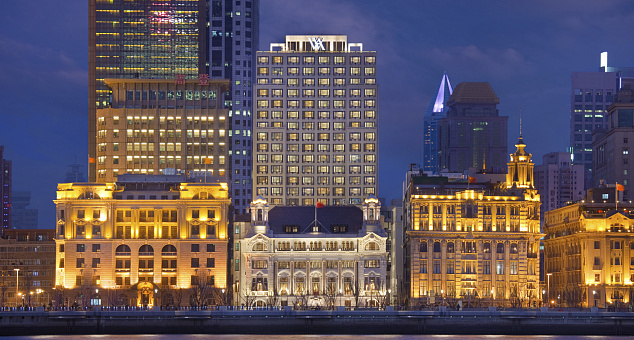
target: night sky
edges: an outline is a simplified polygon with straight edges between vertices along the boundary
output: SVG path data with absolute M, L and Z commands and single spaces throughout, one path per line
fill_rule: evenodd
M 401 198 L 403 175 L 411 163 L 421 163 L 422 117 L 446 69 L 453 86 L 465 81 L 489 81 L 500 99 L 499 112 L 509 118 L 509 152 L 513 151 L 519 132 L 520 107 L 523 113 L 523 137 L 535 164 L 541 164 L 543 153 L 565 151 L 569 144 L 570 76 L 573 71 L 598 71 L 600 52 L 609 51 L 609 66 L 634 66 L 634 2 L 627 0 L 440 1 L 404 0 L 261 0 L 260 50 L 268 50 L 270 42 L 283 42 L 286 34 L 345 34 L 350 42 L 362 42 L 365 50 L 377 50 L 380 97 L 379 196 L 390 199 Z M 39 228 L 54 228 L 54 200 L 57 182 L 63 181 L 69 163 L 80 162 L 87 171 L 88 51 L 87 0 L 56 0 L 0 1 L 0 145 L 5 145 L 5 158 L 13 161 L 13 189 L 32 191 L 32 206 L 40 210 Z

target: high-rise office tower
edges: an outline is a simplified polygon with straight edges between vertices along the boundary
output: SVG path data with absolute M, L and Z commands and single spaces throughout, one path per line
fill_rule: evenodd
M 14 191 L 12 194 L 11 221 L 13 229 L 38 229 L 38 209 L 27 207 L 30 205 L 31 195 L 31 191 Z
M 438 122 L 438 139 L 439 171 L 462 172 L 471 168 L 478 170 L 501 170 L 506 166 L 507 142 L 507 125 L 508 117 L 499 115 L 497 107 L 499 99 L 488 82 L 466 82 L 458 84 L 447 102 L 449 109 L 447 116 Z
M 594 72 L 573 72 L 571 79 L 572 84 L 571 93 L 570 132 L 570 147 L 573 154 L 573 163 L 585 165 L 585 190 L 589 189 L 592 185 L 593 180 L 592 137 L 593 132 L 598 129 L 606 129 L 608 124 L 607 115 L 607 107 L 612 104 L 615 95 L 624 84 L 634 84 L 634 68 L 614 67 L 608 67 L 608 52 L 602 52 L 599 70 Z
M 231 79 L 231 91 L 227 100 L 231 100 L 232 108 L 229 115 L 231 126 L 229 131 L 230 145 L 230 167 L 231 191 L 230 195 L 235 214 L 246 214 L 251 201 L 252 179 L 252 140 L 251 133 L 252 129 L 253 85 L 256 76 L 254 71 L 256 52 L 259 48 L 259 0 L 246 0 L 239 1 L 227 0 L 221 1 L 217 0 L 207 1 L 210 5 L 209 24 L 210 75 L 213 79 Z
M 109 107 L 97 110 L 98 129 L 97 134 L 98 149 L 97 154 L 97 173 L 99 182 L 115 182 L 119 174 L 159 174 L 167 169 L 212 181 L 227 182 L 228 150 L 229 109 L 222 99 L 229 88 L 229 80 L 184 80 L 179 83 L 165 79 L 138 80 L 134 79 L 106 79 L 105 82 L 111 90 L 112 99 Z
M 570 153 L 564 152 L 552 152 L 543 156 L 543 164 L 535 167 L 535 184 L 541 198 L 542 203 L 540 207 L 542 214 L 539 216 L 544 216 L 543 213 L 563 207 L 569 202 L 574 202 L 583 199 L 585 195 L 584 182 L 584 167 L 579 164 L 572 164 Z
M 204 0 L 127 1 L 121 0 L 106 1 L 90 0 L 89 7 L 89 181 L 96 181 L 97 131 L 96 110 L 109 106 L 110 92 L 103 80 L 107 78 L 140 79 L 204 79 L 208 77 L 220 79 L 231 79 L 232 89 L 224 99 L 227 104 L 233 105 L 230 118 L 235 131 L 230 132 L 232 153 L 231 169 L 234 206 L 239 213 L 245 213 L 250 197 L 251 141 L 250 137 L 252 81 L 255 75 L 251 71 L 257 49 L 259 20 L 259 0 L 236 1 Z
M 441 119 L 446 117 L 446 113 L 448 110 L 446 103 L 453 91 L 452 87 L 446 72 L 444 72 L 441 82 L 436 95 L 430 103 L 424 115 L 424 129 L 423 152 L 423 165 L 422 167 L 424 171 L 430 171 L 433 173 L 438 173 L 438 121 Z
M 0 192 L 2 216 L 1 226 L 0 230 L 0 234 L 2 234 L 2 231 L 11 228 L 11 201 L 12 179 L 12 162 L 4 159 L 4 146 L 0 146 Z
M 593 154 L 593 182 L 595 187 L 605 184 L 613 184 L 617 183 L 624 186 L 624 200 L 632 200 L 631 191 L 634 179 L 634 162 L 629 162 L 629 157 L 630 151 L 634 151 L 632 145 L 634 142 L 634 92 L 629 84 L 623 87 L 617 94 L 614 99 L 614 103 L 607 108 L 607 129 L 603 130 L 595 131 L 594 140 L 592 144 Z
M 286 36 L 286 43 L 272 44 L 270 50 L 257 52 L 257 82 L 255 86 L 254 153 L 254 195 L 260 194 L 272 205 L 312 205 L 318 202 L 329 205 L 361 204 L 363 198 L 377 194 L 378 162 L 378 89 L 376 82 L 376 52 L 364 51 L 361 43 L 349 43 L 345 35 L 307 36 Z

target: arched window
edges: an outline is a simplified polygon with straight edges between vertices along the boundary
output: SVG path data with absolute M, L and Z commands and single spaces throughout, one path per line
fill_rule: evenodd
M 154 251 L 152 246 L 147 244 L 142 246 L 141 246 L 139 250 L 139 255 L 142 256 L 152 256 L 154 255 Z
M 489 242 L 485 242 L 483 246 L 483 252 L 486 253 L 491 253 L 491 244 Z
M 448 242 L 447 245 L 447 253 L 454 253 L 455 251 L 454 243 L 452 242 Z
M 379 250 L 379 245 L 375 242 L 369 242 L 366 246 L 366 250 Z
M 504 249 L 504 244 L 502 243 L 497 243 L 497 253 L 502 254 L 506 251 Z
M 165 245 L 162 249 L 162 255 L 167 255 L 169 256 L 176 255 L 177 251 L 175 246 L 173 245 Z
M 433 247 L 433 252 L 441 252 L 441 247 L 440 242 L 434 242 Z
M 517 243 L 511 243 L 510 248 L 510 254 L 518 254 L 518 247 Z
M 267 247 L 265 243 L 263 242 L 258 242 L 253 245 L 252 251 L 266 251 L 267 249 Z
M 115 253 L 116 251 L 116 255 L 121 256 L 127 256 L 131 255 L 131 249 L 128 245 L 122 244 L 117 247 Z

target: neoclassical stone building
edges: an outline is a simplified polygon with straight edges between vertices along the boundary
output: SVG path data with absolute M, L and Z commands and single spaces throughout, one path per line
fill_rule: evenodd
M 235 284 L 239 305 L 260 306 L 272 305 L 283 306 L 331 308 L 336 306 L 359 307 L 379 307 L 388 304 L 390 292 L 386 280 L 388 254 L 386 248 L 387 235 L 380 225 L 380 203 L 373 195 L 365 200 L 361 208 L 354 206 L 326 206 L 321 208 L 301 206 L 277 206 L 269 209 L 268 202 L 259 196 L 251 204 L 251 223 L 243 238 L 236 242 L 241 249 L 239 258 L 240 278 Z
M 452 182 L 443 177 L 412 176 L 407 182 L 404 203 L 407 239 L 406 244 L 406 275 L 410 288 L 410 306 L 442 303 L 457 304 L 460 299 L 464 304 L 507 305 L 524 306 L 537 305 L 541 298 L 539 290 L 539 241 L 541 237 L 539 211 L 540 201 L 539 196 L 533 185 L 533 165 L 530 155 L 524 150 L 525 144 L 520 136 L 516 152 L 511 154 L 505 183 L 483 183 L 474 178 L 459 182 Z
M 613 184 L 588 190 L 586 198 L 573 204 L 547 212 L 545 216 L 544 230 L 546 234 L 544 241 L 546 284 L 546 296 L 550 304 L 573 307 L 612 307 L 631 305 L 634 297 L 634 205 L 629 201 L 622 201 L 622 193 Z M 617 193 L 621 196 L 616 203 Z
M 157 305 L 204 305 L 218 303 L 210 300 L 227 286 L 227 213 L 230 202 L 226 183 L 202 183 L 188 182 L 185 176 L 121 175 L 117 183 L 64 183 L 58 185 L 56 204 L 57 213 L 55 283 L 58 292 L 65 292 L 59 297 L 81 306 L 104 305 L 152 306 Z

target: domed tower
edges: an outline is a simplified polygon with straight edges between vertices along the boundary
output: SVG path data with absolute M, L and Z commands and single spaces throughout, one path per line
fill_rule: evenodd
M 363 229 L 359 232 L 364 234 L 372 232 L 378 235 L 382 235 L 382 228 L 380 224 L 380 216 L 381 202 L 373 195 L 369 195 L 364 201 L 362 205 L 363 217 Z
M 252 232 L 256 234 L 264 234 L 266 235 L 269 231 L 268 217 L 269 207 L 268 203 L 262 196 L 258 195 L 255 200 L 252 201 L 250 205 L 251 217 L 251 222 Z
M 508 170 L 506 180 L 507 188 L 526 189 L 534 189 L 533 169 L 534 165 L 531 161 L 532 155 L 524 150 L 525 146 L 522 136 L 520 131 L 519 141 L 515 145 L 517 149 L 514 154 L 510 154 L 510 161 L 508 164 Z

